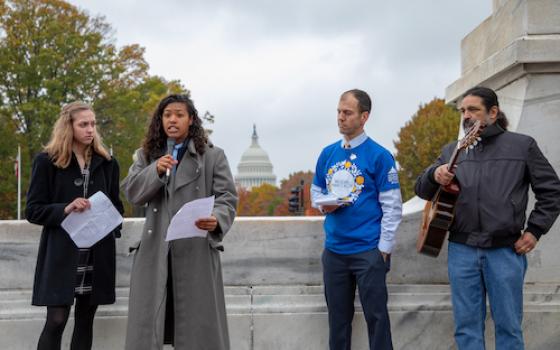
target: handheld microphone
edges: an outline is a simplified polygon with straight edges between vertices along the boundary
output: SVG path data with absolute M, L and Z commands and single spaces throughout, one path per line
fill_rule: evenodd
M 167 153 L 168 155 L 172 155 L 174 146 L 175 146 L 175 139 L 171 138 L 167 138 Z M 170 174 L 170 168 L 166 169 L 166 177 L 169 178 Z

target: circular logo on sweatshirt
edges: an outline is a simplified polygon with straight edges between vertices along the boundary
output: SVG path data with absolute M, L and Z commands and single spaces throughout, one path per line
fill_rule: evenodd
M 356 201 L 360 194 L 364 186 L 364 178 L 361 172 L 354 163 L 344 160 L 345 161 L 338 162 L 329 168 L 326 177 L 327 187 L 329 191 L 340 199 L 347 200 Z
M 354 178 L 350 172 L 346 170 L 341 170 L 334 173 L 332 177 L 330 185 L 331 191 L 335 195 L 340 198 L 344 198 L 349 196 L 352 191 L 354 187 Z

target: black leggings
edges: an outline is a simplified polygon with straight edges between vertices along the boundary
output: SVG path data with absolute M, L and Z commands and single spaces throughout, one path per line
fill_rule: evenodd
M 90 305 L 88 294 L 81 296 L 76 296 L 76 301 L 74 313 L 75 323 L 70 349 L 73 350 L 90 350 L 92 346 L 93 328 L 93 321 L 97 309 L 97 305 Z M 48 306 L 46 323 L 40 336 L 37 349 L 40 350 L 60 350 L 62 337 L 70 312 L 71 306 Z

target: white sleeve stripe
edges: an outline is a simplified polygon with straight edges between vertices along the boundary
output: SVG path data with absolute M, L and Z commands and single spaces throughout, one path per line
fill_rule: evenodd
M 319 207 L 316 203 L 316 200 L 324 196 L 322 188 L 314 184 L 312 184 L 311 187 L 311 197 L 312 207 L 319 209 Z
M 394 247 L 395 241 L 395 235 L 401 221 L 402 213 L 402 201 L 400 189 L 395 189 L 379 193 L 379 202 L 380 202 L 383 214 L 381 224 L 381 234 L 378 248 L 384 252 L 390 253 Z

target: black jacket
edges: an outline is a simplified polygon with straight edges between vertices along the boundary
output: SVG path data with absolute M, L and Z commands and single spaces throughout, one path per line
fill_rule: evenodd
M 538 239 L 549 230 L 560 212 L 560 182 L 553 168 L 541 152 L 536 142 L 532 137 L 504 130 L 496 124 L 492 124 L 483 131 L 482 140 L 476 147 L 468 152 L 462 151 L 457 160 L 456 179 L 461 188 L 455 208 L 455 217 L 450 229 L 449 240 L 477 247 L 495 247 L 512 246 L 524 230 L 531 232 Z M 433 173 L 438 166 L 448 162 L 458 142 L 454 142 L 445 146 L 436 162 L 418 177 L 415 188 L 416 194 L 426 200 L 431 200 L 439 186 L 434 180 Z M 535 194 L 536 202 L 527 221 L 526 217 L 529 184 Z
M 78 258 L 78 249 L 64 229 L 60 225 L 65 216 L 64 209 L 71 201 L 78 197 L 83 197 L 83 187 L 74 185 L 74 180 L 82 177 L 80 168 L 74 154 L 68 167 L 64 169 L 57 168 L 46 153 L 41 153 L 34 159 L 30 186 L 27 194 L 26 217 L 29 222 L 43 226 L 38 255 L 34 281 L 32 305 L 72 305 L 74 300 L 74 291 Z M 115 231 L 97 243 L 92 248 L 94 270 L 93 275 L 93 290 L 91 298 L 91 304 L 109 304 L 115 301 Z M 119 212 L 123 213 L 123 206 L 119 196 L 119 168 L 116 159 L 108 160 L 94 153 L 90 167 L 90 183 L 88 187 L 88 197 L 98 191 L 105 193 L 111 200 Z

